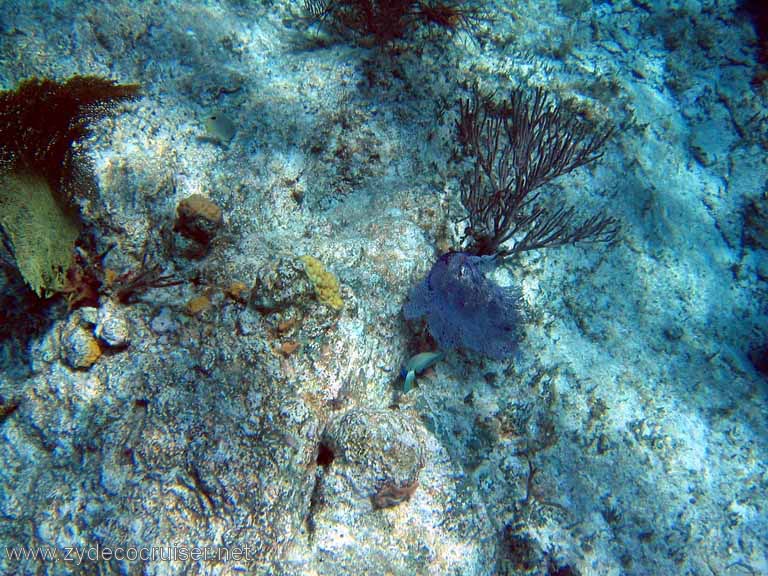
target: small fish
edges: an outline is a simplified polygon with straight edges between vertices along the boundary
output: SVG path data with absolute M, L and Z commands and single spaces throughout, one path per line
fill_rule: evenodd
M 220 113 L 216 113 L 204 119 L 204 125 L 209 139 L 225 144 L 229 143 L 235 135 L 237 128 L 233 121 L 225 115 Z
M 436 363 L 444 357 L 444 353 L 439 350 L 434 352 L 425 352 L 417 354 L 409 359 L 403 367 L 400 374 L 405 378 L 403 389 L 405 394 L 412 388 L 416 375 L 422 372 Z

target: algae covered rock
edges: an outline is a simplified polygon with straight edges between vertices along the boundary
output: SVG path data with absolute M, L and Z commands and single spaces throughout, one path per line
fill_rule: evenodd
M 131 335 L 131 330 L 130 325 L 122 309 L 114 302 L 110 300 L 106 300 L 103 306 L 99 309 L 94 334 L 101 341 L 111 348 L 122 348 L 126 346 L 130 343 Z
M 77 369 L 89 369 L 101 357 L 102 353 L 101 347 L 91 331 L 80 325 L 74 324 L 70 324 L 63 329 L 61 343 L 61 351 L 63 360 L 72 368 Z
M 314 288 L 307 275 L 301 261 L 295 258 L 283 256 L 278 256 L 270 261 L 259 270 L 251 294 L 250 303 L 257 310 L 266 314 L 282 311 L 293 306 L 305 306 L 314 293 Z
M 344 412 L 333 415 L 322 436 L 323 458 L 318 457 L 320 471 L 310 511 L 313 546 L 315 550 L 312 567 L 317 574 L 382 574 L 381 566 L 393 566 L 392 574 L 461 574 L 467 576 L 491 574 L 496 552 L 494 539 L 479 535 L 491 533 L 492 529 L 479 497 L 469 484 L 460 482 L 450 471 L 447 455 L 423 425 L 417 414 L 404 410 L 354 407 Z
M 262 315 L 274 333 L 294 339 L 316 339 L 338 323 L 340 309 L 343 305 L 341 298 L 341 289 L 337 279 L 333 276 L 313 257 L 307 265 L 307 257 L 276 256 L 259 269 L 249 299 L 250 306 Z
M 376 497 L 383 491 L 406 490 L 417 483 L 419 472 L 424 465 L 425 455 L 420 423 L 409 414 L 395 410 L 383 409 L 353 408 L 329 423 L 324 435 L 324 443 L 335 453 L 334 464 L 336 472 L 344 475 L 357 492 L 372 498 L 375 505 Z

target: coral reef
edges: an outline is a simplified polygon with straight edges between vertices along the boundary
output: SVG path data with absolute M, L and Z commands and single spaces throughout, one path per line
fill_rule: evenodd
M 82 70 L 142 79 L 145 97 L 118 121 L 105 118 L 72 148 L 93 169 L 93 181 L 73 195 L 83 224 L 62 298 L 37 299 L 17 270 L 7 232 L 0 243 L 0 332 L 26 335 L 0 340 L 0 550 L 50 553 L 132 545 L 177 552 L 188 543 L 220 552 L 248 546 L 251 558 L 130 562 L 113 559 L 79 565 L 0 554 L 0 574 L 109 574 L 400 575 L 768 574 L 765 480 L 768 449 L 765 398 L 768 211 L 765 201 L 765 85 L 750 82 L 762 73 L 754 27 L 734 2 L 483 1 L 495 22 L 449 39 L 468 3 L 425 0 L 411 4 L 399 38 L 345 28 L 331 13 L 308 20 L 300 2 L 6 2 L 0 26 L 0 76 L 4 88 L 37 74 L 63 78 Z M 531 189 L 511 177 L 547 175 L 558 152 L 528 154 L 526 145 L 549 142 L 545 132 L 511 143 L 501 118 L 515 86 L 546 86 L 580 127 L 588 143 L 610 117 L 615 133 L 587 164 Z M 594 213 L 621 220 L 621 240 L 604 249 L 516 250 L 536 206 L 549 215 L 575 207 L 568 235 Z M 191 239 L 172 229 L 180 201 L 200 194 L 221 208 L 226 224 L 213 233 L 205 258 L 186 258 L 177 249 Z M 301 254 L 310 254 L 337 277 L 342 310 L 321 302 Z M 510 198 L 504 185 L 530 191 L 512 217 L 521 234 L 495 245 L 497 208 Z M 455 140 L 460 97 L 480 130 L 476 145 Z M 442 360 L 405 394 L 400 389 L 399 365 L 414 376 L 437 357 Z M 429 319 L 438 303 L 447 313 L 433 321 L 435 334 L 464 351 L 437 350 Z M 477 160 L 498 159 L 472 193 Z M 546 124 L 547 114 L 532 115 L 535 91 L 516 110 Z M 231 118 L 236 130 L 222 122 L 204 137 L 204 117 Z M 211 307 L 190 316 L 186 304 L 203 294 Z M 415 315 L 406 325 L 402 313 L 411 285 Z M 58 183 L 42 178 L 53 199 L 60 200 Z M 567 130 L 550 135 L 568 151 Z M 341 27 L 341 38 L 315 32 Z

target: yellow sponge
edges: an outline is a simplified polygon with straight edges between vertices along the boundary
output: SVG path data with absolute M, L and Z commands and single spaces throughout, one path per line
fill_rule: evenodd
M 322 262 L 311 256 L 303 256 L 299 258 L 305 263 L 305 269 L 308 276 L 314 287 L 318 300 L 322 303 L 336 310 L 340 310 L 343 306 L 343 301 L 341 296 L 339 283 L 337 278 L 323 266 Z

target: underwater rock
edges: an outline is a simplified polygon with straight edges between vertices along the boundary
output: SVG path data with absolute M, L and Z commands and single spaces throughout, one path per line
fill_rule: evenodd
M 715 106 L 710 112 L 711 116 L 693 126 L 689 144 L 693 155 L 702 166 L 708 167 L 727 158 L 730 150 L 738 141 L 735 134 L 728 128 L 731 121 L 729 113 L 723 106 Z
M 253 318 L 243 313 L 238 327 L 243 335 L 255 329 L 267 328 L 273 336 L 281 340 L 287 339 L 301 344 L 312 342 L 316 344 L 332 329 L 337 326 L 340 315 L 337 305 L 343 305 L 338 280 L 325 270 L 318 277 L 317 270 L 310 270 L 303 258 L 285 255 L 275 257 L 260 268 L 258 272 L 248 300 L 250 309 L 257 311 L 262 316 L 262 321 L 255 323 Z
M 270 313 L 280 311 L 292 306 L 301 306 L 314 296 L 314 287 L 307 275 L 303 263 L 299 260 L 294 258 L 280 256 L 273 259 L 258 271 L 256 280 L 251 291 L 250 302 L 255 309 L 263 313 Z
M 111 348 L 121 348 L 127 346 L 130 342 L 130 326 L 123 314 L 121 309 L 117 307 L 115 303 L 108 299 L 98 311 L 94 335 Z
M 768 249 L 768 198 L 765 196 L 761 196 L 750 201 L 744 209 L 744 236 L 746 244 L 761 249 Z
M 187 258 L 194 259 L 202 258 L 207 254 L 209 246 L 222 224 L 222 211 L 213 201 L 199 194 L 195 194 L 179 202 L 177 209 L 177 218 L 173 228 L 176 233 L 174 240 L 176 251 Z
M 70 321 L 63 329 L 61 340 L 61 357 L 71 368 L 78 369 L 88 369 L 99 359 L 102 353 L 101 347 L 91 331 L 85 328 L 78 323 Z
M 150 322 L 150 327 L 152 331 L 158 334 L 163 334 L 175 332 L 178 329 L 179 325 L 174 316 L 170 308 L 164 306 L 160 311 Z
M 497 573 L 491 568 L 495 560 L 496 539 L 477 536 L 493 533 L 487 515 L 471 485 L 456 477 L 443 446 L 426 430 L 415 411 L 354 407 L 346 411 L 333 413 L 323 433 L 317 454 L 317 477 L 307 523 L 317 552 L 313 561 L 317 574 L 380 574 L 380 566 L 397 566 L 396 574 L 461 574 L 466 576 Z
M 240 335 L 245 336 L 249 336 L 261 333 L 264 329 L 264 323 L 260 313 L 252 308 L 246 307 L 239 313 L 237 320 L 237 330 Z
M 764 345 L 754 348 L 749 351 L 748 356 L 754 368 L 763 376 L 768 377 L 768 345 Z
M 324 442 L 334 453 L 333 467 L 335 472 L 344 475 L 359 493 L 375 499 L 377 495 L 412 493 L 409 488 L 414 486 L 425 460 L 424 445 L 418 423 L 405 412 L 386 409 L 353 408 L 330 422 L 324 435 Z

